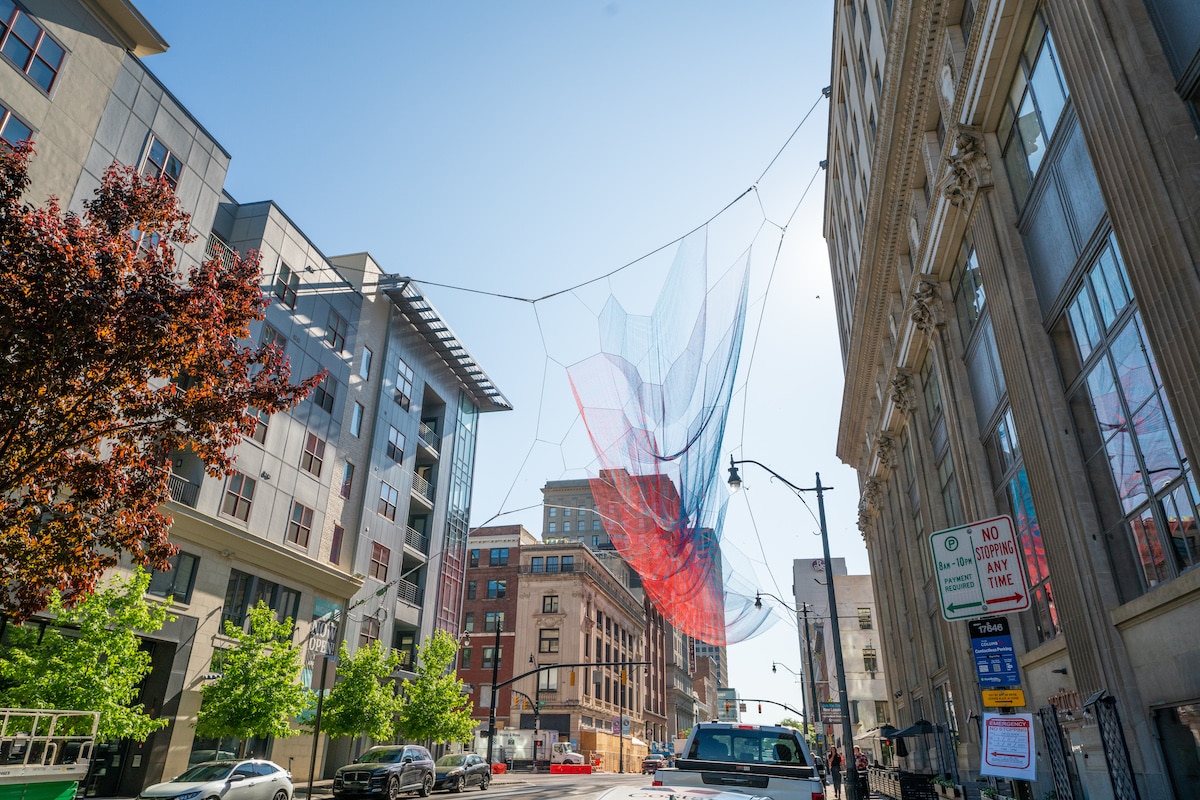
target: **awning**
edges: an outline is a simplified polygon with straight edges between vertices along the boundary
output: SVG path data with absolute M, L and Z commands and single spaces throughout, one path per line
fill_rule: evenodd
M 922 719 L 917 721 L 912 725 L 902 730 L 893 733 L 890 738 L 896 739 L 901 738 L 907 738 L 934 733 L 937 731 L 937 726 L 926 720 Z
M 869 741 L 894 738 L 899 731 L 894 726 L 888 725 L 885 725 L 872 729 L 858 736 L 854 737 L 856 741 Z
M 634 746 L 643 746 L 643 747 L 647 746 L 647 743 L 641 740 L 635 736 L 631 736 L 631 741 Z

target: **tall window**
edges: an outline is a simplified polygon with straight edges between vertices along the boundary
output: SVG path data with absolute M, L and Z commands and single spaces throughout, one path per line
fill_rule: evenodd
M 249 438 L 261 444 L 265 444 L 269 421 L 269 415 L 264 411 L 254 408 L 249 408 L 246 413 L 253 420 Z
M 335 311 L 330 309 L 327 325 L 325 340 L 333 349 L 337 353 L 344 352 L 346 336 L 348 331 L 348 321 Z
M 877 700 L 874 701 L 875 709 L 875 715 L 877 726 L 881 726 L 885 724 L 890 724 L 890 714 L 887 701 Z
M 300 464 L 302 469 L 314 475 L 319 477 L 322 471 L 326 442 L 312 433 L 307 434 Z
M 509 562 L 509 548 L 491 548 L 489 556 L 489 566 L 507 566 Z
M 6 107 L 0 104 L 0 141 L 6 146 L 11 148 L 20 142 L 32 138 L 32 129 L 16 116 Z
M 362 428 L 365 411 L 364 406 L 355 400 L 352 411 L 352 416 L 350 424 L 350 434 L 355 437 L 360 437 Z
M 186 603 L 190 602 L 199 560 L 197 556 L 181 551 L 170 559 L 170 569 L 166 571 L 154 570 L 147 590 L 148 594 L 164 597 L 172 597 L 179 602 Z
M 293 502 L 292 514 L 287 527 L 286 540 L 299 547 L 307 547 L 311 533 L 314 510 L 298 502 Z
M 299 275 L 293 272 L 287 264 L 281 260 L 274 285 L 274 293 L 283 305 L 290 309 L 295 309 L 299 283 Z
M 559 629 L 543 629 L 539 631 L 539 638 L 538 653 L 559 653 L 560 644 Z
M 502 648 L 501 646 L 499 654 L 496 653 L 496 649 L 492 646 L 486 646 L 482 648 L 483 650 L 483 662 L 481 666 L 484 669 L 489 669 L 493 668 L 493 662 L 498 655 L 502 659 Z
M 1106 531 L 1129 541 L 1138 565 L 1143 590 L 1174 577 L 1200 560 L 1196 520 L 1198 494 L 1192 470 L 1184 455 L 1176 425 L 1115 238 L 1110 235 L 1056 327 L 1061 370 L 1067 386 L 1089 478 Z
M 543 598 L 543 613 L 559 613 L 559 595 L 545 595 Z
M 473 632 L 475 629 L 475 617 L 474 612 L 465 612 L 463 618 L 463 628 L 464 632 Z
M 493 612 L 486 612 L 485 617 L 485 632 L 494 632 L 498 629 L 504 631 L 504 611 L 495 611 Z
M 235 472 L 227 478 L 226 488 L 221 510 L 223 514 L 236 518 L 244 522 L 247 521 L 251 509 L 256 482 L 241 472 Z
M 565 555 L 561 557 L 561 570 L 565 573 L 573 572 L 574 559 L 574 555 Z
M 477 581 L 467 581 L 467 599 L 473 600 L 477 598 Z
M 328 375 L 325 375 L 314 389 L 311 398 L 313 403 L 327 412 L 332 414 L 337 390 L 337 381 Z
M 1008 94 L 1008 101 L 1002 113 L 997 132 L 1001 139 L 1003 160 L 1019 206 L 1023 204 L 1047 151 L 1049 141 L 1066 105 L 1068 93 L 1052 36 L 1040 12 L 1035 17 Z
M 149 146 L 143 160 L 140 171 L 143 175 L 166 181 L 173 189 L 177 187 L 182 171 L 182 161 L 173 153 L 155 136 L 151 135 Z
M 371 577 L 381 581 L 387 581 L 390 557 L 390 549 L 377 542 L 373 542 L 369 572 Z
M 402 359 L 398 359 L 396 379 L 395 400 L 405 411 L 409 410 L 411 401 L 414 374 L 412 368 L 407 365 Z
M 381 622 L 379 618 L 372 616 L 368 616 L 363 619 L 360 625 L 360 647 L 367 647 L 380 638 Z
M 330 563 L 335 564 L 339 564 L 342 545 L 344 537 L 344 528 L 340 525 L 335 525 L 333 529 L 329 558 Z
M 503 599 L 506 595 L 506 590 L 507 580 L 488 580 L 487 595 L 488 599 Z
M 552 669 L 538 673 L 538 680 L 539 683 L 538 688 L 540 692 L 556 692 L 558 688 L 558 669 Z
M 389 426 L 388 440 L 385 451 L 386 456 L 393 461 L 397 463 L 402 463 L 404 455 L 405 442 L 405 438 L 401 432 L 394 427 Z
M 476 568 L 479 566 L 480 550 L 478 549 L 471 549 L 469 552 L 469 567 Z
M 395 520 L 399 498 L 399 494 L 398 490 L 385 482 L 381 484 L 381 493 L 377 510 L 379 514 L 393 521 Z
M 931 429 L 931 443 L 938 477 L 939 489 L 948 522 L 952 526 L 963 522 L 961 505 L 946 426 L 938 377 L 932 353 L 928 353 L 921 369 L 921 379 L 926 410 Z
M 344 498 L 349 498 L 351 494 L 352 490 L 355 471 L 355 465 L 349 461 L 344 464 L 341 486 L 340 489 L 340 496 Z
M 531 573 L 543 573 L 545 570 L 544 557 L 539 556 L 531 557 L 530 568 Z
M 869 630 L 873 628 L 871 610 L 869 607 L 865 608 L 857 608 L 859 627 L 860 630 Z
M 239 627 L 244 626 L 249 608 L 261 601 L 273 610 L 277 620 L 295 619 L 298 611 L 300 595 L 298 591 L 266 579 L 234 569 L 230 572 L 224 604 L 222 610 L 222 621 L 228 620 Z
M 370 348 L 364 347 L 361 357 L 359 371 L 359 376 L 365 379 L 369 379 L 371 366 L 373 357 L 373 352 Z
M 863 651 L 863 657 L 864 671 L 870 673 L 874 673 L 878 671 L 877 652 L 873 646 L 866 646 Z
M 54 84 L 65 57 L 65 50 L 36 22 L 10 0 L 3 0 L 0 4 L 0 50 L 11 63 L 45 91 L 49 92 Z

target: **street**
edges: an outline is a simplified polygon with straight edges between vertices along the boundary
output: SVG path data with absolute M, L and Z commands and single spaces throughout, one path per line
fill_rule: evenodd
M 547 773 L 515 773 L 494 776 L 494 780 L 486 792 L 481 793 L 476 789 L 469 789 L 460 796 L 477 797 L 483 800 L 544 798 L 549 799 L 563 797 L 583 798 L 588 799 L 597 797 L 604 790 L 617 786 L 649 786 L 653 776 L 631 773 L 622 774 L 600 772 L 589 775 L 555 775 Z M 327 791 L 328 782 L 321 782 L 314 787 L 313 800 L 331 800 L 332 796 Z M 298 800 L 304 797 L 304 786 L 296 785 L 296 796 Z M 450 793 L 438 791 L 433 796 L 448 797 Z

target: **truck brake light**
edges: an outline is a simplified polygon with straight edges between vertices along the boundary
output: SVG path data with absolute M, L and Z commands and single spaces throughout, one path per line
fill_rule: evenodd
M 822 792 L 813 792 L 811 796 L 811 800 L 825 800 L 825 794 Z
M 661 787 L 663 786 L 663 782 L 659 779 L 656 776 L 655 778 L 652 782 L 652 786 L 655 787 Z

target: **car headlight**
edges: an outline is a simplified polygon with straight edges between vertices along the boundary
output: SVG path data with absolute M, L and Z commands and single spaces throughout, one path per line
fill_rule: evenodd
M 202 793 L 200 790 L 193 790 L 177 795 L 175 800 L 192 800 L 197 797 Z

